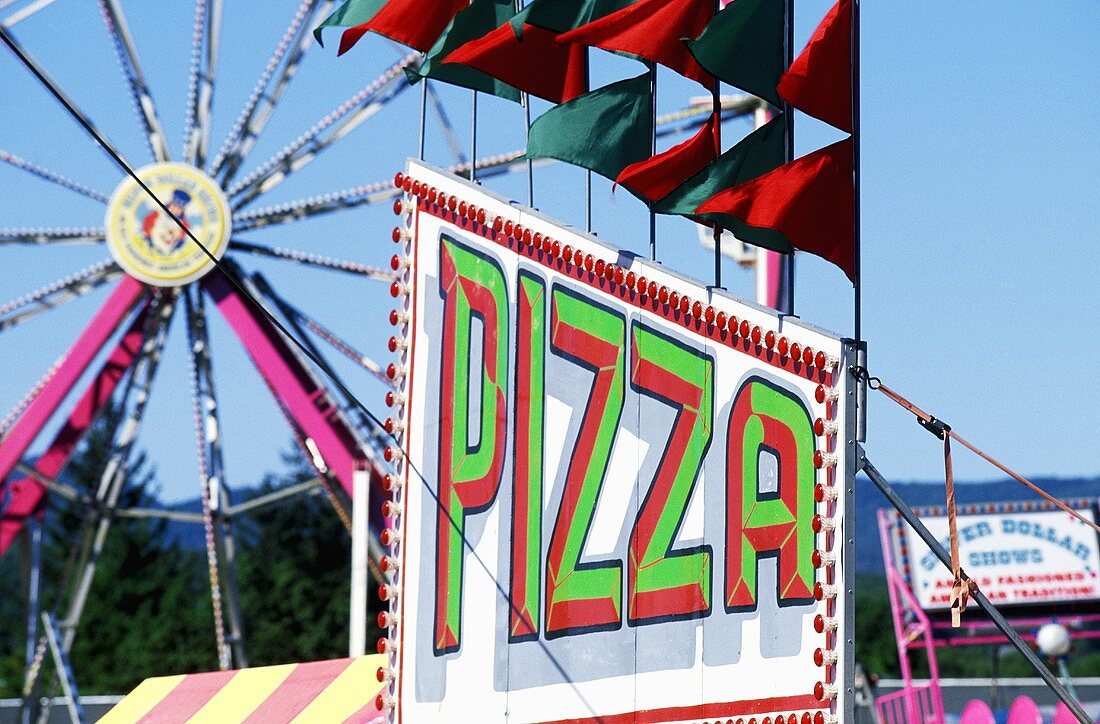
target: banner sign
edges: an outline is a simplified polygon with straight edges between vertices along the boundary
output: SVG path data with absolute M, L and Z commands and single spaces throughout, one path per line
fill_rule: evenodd
M 384 703 L 401 722 L 692 722 L 705 719 L 820 724 L 841 718 L 850 696 L 851 653 L 848 504 L 854 457 L 848 367 L 855 352 L 836 337 L 684 278 L 423 164 L 410 162 L 399 202 L 394 267 L 406 275 L 393 284 L 396 362 L 387 370 L 398 385 L 387 426 L 401 437 L 407 456 L 399 466 L 386 534 L 389 610 L 382 615 L 391 666 L 378 674 L 391 685 Z
M 1079 520 L 1047 503 L 960 506 L 957 522 L 961 566 L 976 582 L 983 593 L 995 604 L 1038 606 L 1100 600 L 1100 542 L 1095 532 Z M 950 606 L 951 574 L 908 526 L 898 527 L 901 558 L 911 589 L 924 610 L 947 610 Z M 946 548 L 948 544 L 948 520 L 943 509 L 932 509 L 919 512 L 929 530 Z M 1087 519 L 1095 521 L 1095 513 L 1089 500 L 1068 502 Z

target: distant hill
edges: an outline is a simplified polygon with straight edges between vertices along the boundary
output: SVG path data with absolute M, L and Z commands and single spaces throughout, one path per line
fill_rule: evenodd
M 857 479 L 856 500 L 856 572 L 883 574 L 883 562 L 876 513 L 877 509 L 890 507 L 888 502 L 869 479 L 859 475 Z M 956 502 L 963 503 L 1037 501 L 1041 499 L 1016 481 L 1005 478 L 995 482 L 956 482 Z M 1100 478 L 1085 479 L 1077 478 L 1035 478 L 1033 482 L 1056 497 L 1065 499 L 1100 497 Z M 900 497 L 914 508 L 945 504 L 944 482 L 890 482 Z

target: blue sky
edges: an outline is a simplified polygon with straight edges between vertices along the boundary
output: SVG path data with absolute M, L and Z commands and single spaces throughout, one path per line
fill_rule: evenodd
M 1090 374 L 1100 346 L 1094 336 L 1100 301 L 1094 278 L 1100 266 L 1096 120 L 1100 106 L 1093 89 L 1100 39 L 1100 6 L 1092 2 L 903 3 L 867 0 L 862 11 L 864 322 L 872 372 L 1026 475 L 1097 476 L 1095 424 L 1100 388 Z M 98 10 L 92 4 L 61 0 L 15 28 L 15 34 L 137 166 L 150 161 Z M 0 54 L 0 147 L 109 194 L 122 176 L 7 52 Z M 290 434 L 227 325 L 215 318 L 212 343 L 225 431 L 228 482 L 249 484 L 279 468 Z M 267 205 L 388 178 L 416 151 L 419 91 L 404 92 L 384 110 L 255 205 Z M 342 59 L 330 48 L 313 48 L 244 169 L 253 169 L 396 60 L 401 52 L 380 38 L 368 37 Z M 381 283 L 250 257 L 237 257 L 248 269 L 261 271 L 288 298 L 375 358 L 386 361 L 388 295 Z M 189 498 L 199 491 L 182 326 L 177 318 L 140 442 L 156 466 L 165 499 Z M 217 150 L 298 3 L 249 1 L 227 2 L 211 140 Z M 173 152 L 181 149 L 193 5 L 127 2 L 125 6 Z M 0 409 L 7 410 L 69 345 L 106 295 L 102 291 L 0 335 Z M 384 265 L 392 252 L 390 208 L 381 205 L 242 235 L 249 240 Z M 102 206 L 6 166 L 0 166 L 0 227 L 102 225 Z M 868 454 L 883 472 L 894 479 L 936 479 L 943 474 L 938 443 L 882 397 L 871 398 Z M 0 304 L 108 256 L 105 247 L 59 246 L 51 248 L 0 247 Z M 851 334 L 851 287 L 840 271 L 815 258 L 799 257 L 796 312 L 812 323 Z M 639 202 L 598 179 L 594 184 L 594 228 L 605 242 L 640 252 L 647 246 L 647 215 Z M 583 225 L 582 171 L 557 165 L 537 172 L 535 206 L 569 223 Z M 659 218 L 658 255 L 680 270 L 707 281 L 713 264 L 688 220 Z M 522 110 L 511 103 L 484 97 L 480 105 L 479 156 L 522 147 Z M 659 81 L 659 110 L 674 111 L 705 90 L 662 70 Z M 460 140 L 468 139 L 469 92 L 437 86 Z M 797 151 L 804 154 L 838 138 L 835 131 L 801 115 L 797 123 Z M 336 361 L 364 403 L 381 413 L 383 390 L 364 373 Z M 798 44 L 802 44 L 830 5 L 822 0 L 797 1 Z M 634 75 L 641 66 L 601 54 L 595 70 L 598 82 Z M 992 478 L 994 471 L 965 453 L 954 461 L 959 479 Z M 428 160 L 445 166 L 453 161 L 437 125 L 429 123 Z M 729 263 L 723 273 L 728 289 L 751 296 L 752 276 Z M 524 179 L 518 174 L 485 182 L 493 189 L 523 200 Z M 726 124 L 727 145 L 749 130 L 748 121 Z

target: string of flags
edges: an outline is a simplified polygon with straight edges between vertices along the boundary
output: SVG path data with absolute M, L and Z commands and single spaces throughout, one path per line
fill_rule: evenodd
M 855 225 L 854 138 L 850 138 L 786 162 L 783 117 L 781 113 L 722 153 L 718 147 L 720 118 L 712 116 L 694 136 L 662 153 L 651 154 L 653 90 L 647 73 L 591 90 L 588 69 L 588 48 L 595 48 L 662 65 L 709 88 L 722 81 L 778 106 L 785 104 L 853 135 L 853 0 L 838 0 L 820 23 L 803 52 L 786 68 L 784 56 L 785 0 L 734 0 L 718 11 L 710 0 L 534 0 L 517 13 L 514 0 L 349 0 L 314 30 L 319 41 L 325 27 L 344 27 L 338 53 L 347 52 L 366 32 L 375 32 L 425 53 L 425 60 L 409 79 L 431 78 L 519 102 L 524 92 L 557 104 L 532 122 L 526 152 L 527 158 L 553 158 L 591 170 L 622 185 L 657 213 L 679 215 L 732 230 L 743 241 L 787 254 L 795 250 L 812 253 L 840 267 L 851 280 L 855 277 Z

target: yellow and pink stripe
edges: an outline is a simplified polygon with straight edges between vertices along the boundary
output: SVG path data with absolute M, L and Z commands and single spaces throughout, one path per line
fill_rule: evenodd
M 327 722 L 354 724 L 380 724 L 387 719 L 376 709 L 374 701 L 382 686 L 376 679 L 376 670 L 387 662 L 383 654 L 356 658 L 283 665 L 229 671 L 150 678 L 144 681 L 101 720 L 101 724 L 184 724 L 282 723 Z

